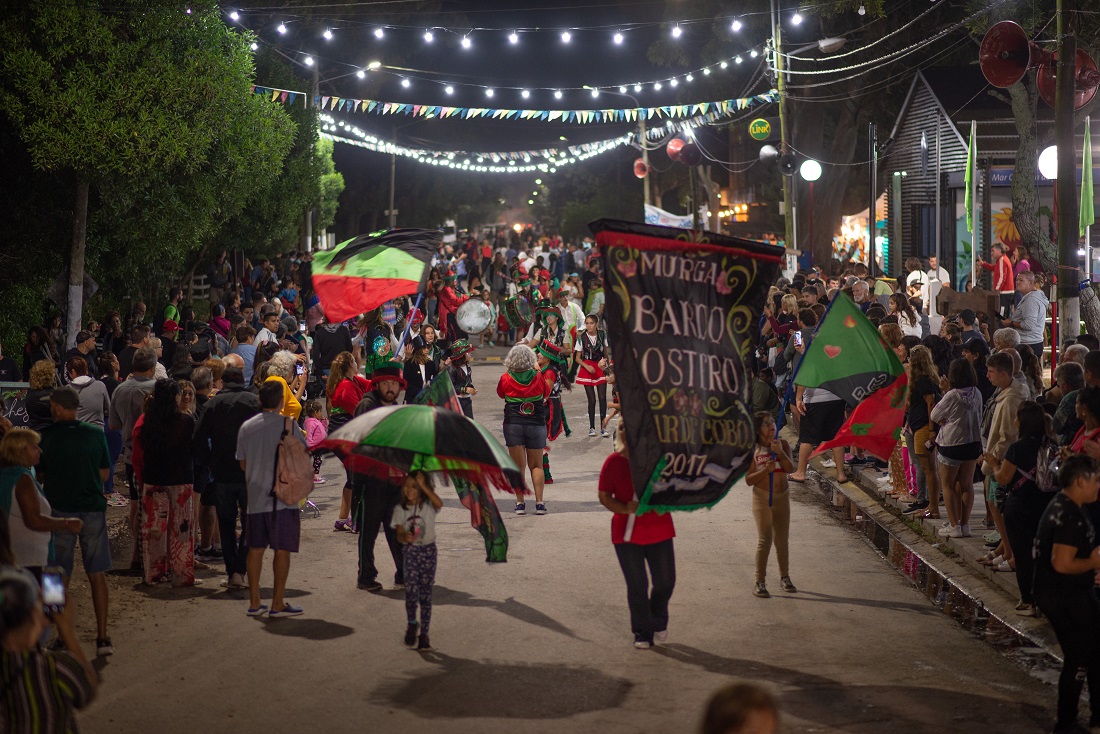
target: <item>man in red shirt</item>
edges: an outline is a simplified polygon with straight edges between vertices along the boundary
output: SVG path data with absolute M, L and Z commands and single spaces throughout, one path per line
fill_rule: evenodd
M 984 270 L 991 271 L 993 275 L 993 289 L 1000 294 L 1000 303 L 1002 310 L 1012 308 L 1015 300 L 1015 288 L 1012 264 L 1005 252 L 1006 248 L 1003 243 L 995 243 L 992 247 L 992 263 L 987 263 L 979 257 L 978 263 Z

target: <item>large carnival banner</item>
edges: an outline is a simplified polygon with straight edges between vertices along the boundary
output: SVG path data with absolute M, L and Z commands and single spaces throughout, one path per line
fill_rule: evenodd
M 774 282 L 783 259 L 783 248 L 718 234 L 600 219 L 590 225 L 603 259 L 606 320 L 634 484 L 639 496 L 639 511 L 693 510 L 713 506 L 750 467 L 754 445 L 751 399 L 752 362 L 760 315 L 769 286 Z

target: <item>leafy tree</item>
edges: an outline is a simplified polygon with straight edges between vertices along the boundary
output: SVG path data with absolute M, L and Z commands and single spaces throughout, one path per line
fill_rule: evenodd
M 0 18 L 0 109 L 12 122 L 36 170 L 53 174 L 54 183 L 68 185 L 72 202 L 72 234 L 69 249 L 68 327 L 71 341 L 81 322 L 84 263 L 123 262 L 134 271 L 153 268 L 162 272 L 199 247 L 229 217 L 241 210 L 257 186 L 276 175 L 292 138 L 293 128 L 283 111 L 250 93 L 253 64 L 247 38 L 226 28 L 213 2 L 195 2 L 186 13 L 181 6 L 123 0 L 110 3 L 59 0 L 48 3 L 30 3 Z

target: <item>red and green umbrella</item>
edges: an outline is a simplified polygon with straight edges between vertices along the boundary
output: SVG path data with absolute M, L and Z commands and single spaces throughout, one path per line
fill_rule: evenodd
M 355 418 L 329 436 L 320 446 L 335 451 L 351 470 L 398 482 L 412 470 L 442 472 L 452 477 L 491 483 L 499 489 L 520 495 L 527 494 L 522 473 L 511 459 L 505 448 L 484 428 L 464 415 L 444 408 L 424 405 L 404 405 L 378 408 Z
M 391 299 L 424 290 L 433 257 L 438 251 L 443 233 L 437 230 L 411 229 L 395 229 L 388 231 L 359 236 L 339 244 L 333 250 L 315 253 L 311 268 L 313 285 L 327 319 L 333 323 L 347 320 L 374 309 Z

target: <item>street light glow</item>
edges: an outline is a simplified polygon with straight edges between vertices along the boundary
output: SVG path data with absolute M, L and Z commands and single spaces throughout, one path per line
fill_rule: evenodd
M 374 30 L 374 36 L 379 39 L 383 38 L 384 36 L 384 32 L 383 28 L 379 27 Z
M 562 42 L 566 44 L 570 43 L 572 36 L 569 31 L 565 31 L 561 33 L 561 38 Z
M 447 85 L 449 86 L 446 86 L 444 92 L 448 95 L 453 95 L 454 91 L 454 90 L 453 86 Z
M 366 72 L 361 69 L 356 72 L 356 76 L 360 79 L 364 79 L 366 76 Z
M 514 45 L 518 44 L 519 38 L 518 34 L 514 30 L 508 37 L 509 43 Z
M 424 41 L 427 43 L 432 43 L 434 39 L 434 35 L 431 30 L 426 30 L 423 35 Z
M 554 97 L 557 99 L 561 99 L 563 95 L 563 93 L 559 90 L 555 90 L 554 93 Z
M 674 26 L 671 32 L 672 38 L 679 38 L 682 34 L 682 30 L 678 24 Z
M 333 34 L 331 30 L 330 29 L 326 29 L 323 34 L 323 37 L 327 40 L 332 40 L 333 36 Z
M 742 24 L 740 20 L 734 20 L 731 25 L 732 32 L 738 32 L 742 29 Z
M 796 12 L 791 18 L 791 23 L 796 26 L 801 24 L 803 18 L 801 14 Z
M 287 31 L 286 25 L 282 23 L 281 22 L 277 28 L 278 33 L 283 34 L 285 34 Z
M 613 41 L 616 45 L 620 45 L 623 43 L 624 37 L 621 32 L 616 32 L 613 37 Z
M 472 42 L 468 36 L 464 36 L 461 41 L 461 45 L 464 49 L 468 49 L 472 47 Z
M 809 182 L 813 182 L 818 180 L 822 173 L 822 168 L 819 162 L 812 159 L 806 159 L 801 165 L 799 170 L 803 179 Z

